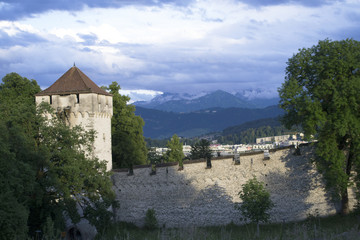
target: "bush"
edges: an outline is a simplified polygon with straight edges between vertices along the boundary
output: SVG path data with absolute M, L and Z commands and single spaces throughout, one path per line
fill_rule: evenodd
M 155 210 L 151 208 L 149 208 L 146 213 L 145 220 L 145 228 L 148 229 L 156 229 L 158 227 L 158 223 L 156 217 Z
M 270 198 L 270 194 L 264 187 L 262 182 L 259 182 L 255 177 L 249 180 L 244 184 L 242 186 L 243 190 L 239 192 L 239 196 L 243 203 L 239 206 L 235 207 L 240 210 L 245 219 L 245 220 L 249 220 L 257 224 L 257 236 L 258 238 L 260 233 L 259 226 L 260 221 L 265 223 L 269 221 L 270 217 L 268 212 L 274 205 Z
M 264 187 L 262 182 L 259 182 L 255 177 L 242 185 L 243 190 L 239 192 L 239 196 L 243 203 L 236 208 L 239 209 L 246 220 L 257 223 L 262 222 L 268 222 L 270 216 L 268 212 L 274 205 L 270 198 L 270 194 Z

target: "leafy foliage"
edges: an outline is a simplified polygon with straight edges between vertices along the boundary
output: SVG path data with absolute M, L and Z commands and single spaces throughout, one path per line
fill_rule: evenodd
M 180 167 L 184 166 L 183 165 L 183 158 L 185 157 L 183 153 L 183 146 L 179 139 L 179 138 L 175 133 L 169 142 L 168 140 L 167 146 L 169 149 L 167 155 L 168 156 L 167 159 L 168 162 L 178 162 Z
M 10 73 L 3 78 L 0 87 L 0 185 L 1 190 L 0 197 L 0 230 L 1 234 L 0 239 L 25 239 L 28 231 L 27 223 L 30 211 L 29 208 L 30 197 L 35 189 L 35 170 L 33 164 L 37 157 L 34 147 L 35 143 L 35 137 L 38 130 L 35 123 L 36 113 L 34 94 L 40 91 L 40 88 L 35 81 L 26 79 L 15 73 Z
M 113 106 L 112 129 L 112 156 L 114 167 L 115 168 L 127 167 L 132 168 L 133 165 L 142 164 L 146 163 L 147 155 L 147 150 L 145 141 L 143 135 L 143 130 L 144 122 L 141 117 L 135 115 L 135 107 L 126 103 L 131 99 L 127 96 L 119 95 L 120 86 L 114 81 L 108 88 L 113 96 Z
M 158 227 L 158 222 L 156 218 L 156 214 L 154 209 L 150 208 L 149 208 L 146 213 L 145 220 L 145 227 L 146 229 L 150 229 L 150 230 L 154 229 Z
M 163 162 L 164 159 L 163 156 L 157 154 L 155 149 L 157 148 L 150 148 L 149 150 L 148 148 L 147 161 L 151 164 L 157 164 Z
M 335 198 L 342 198 L 342 213 L 348 213 L 348 195 L 347 188 L 351 183 L 351 171 L 355 171 L 357 183 L 359 183 L 360 165 L 360 144 L 359 140 L 360 132 L 360 113 L 359 109 L 360 101 L 358 95 L 360 91 L 360 42 L 350 39 L 340 41 L 325 40 L 308 49 L 303 48 L 289 60 L 287 64 L 285 81 L 279 91 L 281 100 L 280 105 L 286 112 L 282 122 L 288 127 L 298 125 L 302 127 L 307 137 L 315 135 L 319 141 L 316 147 L 317 159 L 317 166 L 326 179 L 327 187 L 333 191 Z
M 25 239 L 28 230 L 27 221 L 29 214 L 28 204 L 29 200 L 29 196 L 33 190 L 35 181 L 34 172 L 30 164 L 22 159 L 18 159 L 11 142 L 11 138 L 14 137 L 18 139 L 23 139 L 22 136 L 17 134 L 17 131 L 12 128 L 7 128 L 3 122 L 0 122 L 0 186 L 1 190 L 0 199 L 0 229 L 1 235 L 0 239 L 13 239 L 17 238 L 21 239 Z M 20 145 L 25 144 L 22 142 L 16 142 Z
M 209 141 L 205 139 L 201 139 L 191 146 L 191 151 L 190 153 L 191 159 L 198 159 L 202 158 L 204 159 L 208 159 L 212 157 L 212 152 L 210 148 L 210 143 Z
M 43 217 L 52 216 L 63 216 L 59 213 L 64 213 L 75 223 L 79 222 L 82 217 L 77 210 L 78 205 L 82 208 L 87 219 L 96 226 L 96 222 L 91 214 L 87 213 L 91 209 L 95 208 L 99 210 L 98 206 L 107 203 L 107 208 L 110 207 L 115 196 L 111 188 L 112 184 L 110 177 L 111 173 L 106 171 L 106 162 L 92 157 L 92 144 L 94 140 L 94 132 L 90 131 L 85 131 L 80 126 L 76 126 L 70 129 L 63 121 L 56 116 L 50 106 L 45 104 L 40 106 L 38 116 L 42 116 L 39 123 L 39 128 L 40 134 L 37 140 L 37 150 L 42 157 L 37 163 L 37 171 L 36 178 L 41 187 L 35 196 L 34 201 L 43 201 L 43 205 L 35 214 L 30 216 L 35 223 L 39 219 L 46 221 Z M 106 207 L 102 209 L 106 211 Z
M 27 234 L 34 236 L 36 230 L 42 230 L 49 233 L 64 229 L 64 216 L 70 217 L 75 224 L 82 218 L 77 210 L 77 205 L 85 211 L 90 207 L 96 207 L 96 202 L 101 202 L 105 199 L 110 199 L 108 206 L 113 202 L 114 194 L 111 188 L 110 173 L 106 171 L 105 163 L 84 154 L 86 150 L 91 150 L 94 133 L 85 131 L 79 127 L 69 128 L 54 113 L 50 106 L 45 104 L 36 109 L 34 94 L 41 90 L 35 81 L 23 78 L 14 72 L 5 76 L 0 86 L 0 146 L 0 186 L 2 190 L 0 196 L 0 225 L 2 236 L 6 239 L 25 239 Z M 91 215 L 84 216 L 90 220 Z
M 270 193 L 264 188 L 263 183 L 259 182 L 255 177 L 249 180 L 244 184 L 242 185 L 242 189 L 239 193 L 239 197 L 243 202 L 239 207 L 237 204 L 236 208 L 240 210 L 245 219 L 249 220 L 256 223 L 263 222 L 268 222 L 270 218 L 268 211 L 271 210 L 274 205 L 270 198 Z

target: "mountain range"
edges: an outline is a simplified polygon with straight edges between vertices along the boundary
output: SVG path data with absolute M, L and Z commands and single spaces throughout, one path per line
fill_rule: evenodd
M 232 94 L 218 89 L 217 91 L 209 93 L 201 93 L 196 95 L 175 93 L 164 93 L 157 96 L 150 101 L 144 102 L 135 102 L 136 110 L 135 114 L 141 116 L 145 122 L 144 133 L 144 137 L 159 139 L 164 138 L 168 138 L 175 134 L 182 137 L 193 137 L 215 132 L 219 132 L 227 128 L 251 121 L 268 118 L 275 118 L 284 113 L 278 106 L 279 98 L 271 97 L 267 94 L 261 91 L 253 90 L 249 90 Z
M 137 106 L 136 109 L 135 114 L 142 117 L 145 122 L 144 131 L 144 136 L 157 139 L 168 138 L 175 134 L 182 137 L 194 137 L 213 132 L 221 131 L 226 128 L 232 126 L 255 120 L 266 118 L 273 118 L 283 114 L 283 111 L 277 106 L 271 106 L 261 109 L 235 108 L 213 108 L 191 112 L 185 113 L 168 112 L 154 109 L 149 109 Z
M 133 103 L 136 106 L 145 108 L 152 109 L 160 110 L 170 112 L 187 113 L 205 109 L 216 108 L 246 108 L 251 109 L 262 108 L 278 104 L 280 98 L 274 97 L 270 98 L 266 97 L 262 97 L 260 92 L 256 98 L 247 96 L 243 93 L 232 94 L 221 90 L 217 90 L 217 91 L 209 93 L 202 93 L 198 95 L 183 94 L 175 93 L 164 93 L 155 97 L 150 101 L 141 101 Z

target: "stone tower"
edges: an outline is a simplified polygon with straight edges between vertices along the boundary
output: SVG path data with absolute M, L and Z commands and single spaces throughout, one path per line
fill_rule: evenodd
M 86 130 L 96 130 L 96 137 L 94 143 L 94 155 L 101 160 L 105 160 L 107 163 L 107 169 L 109 172 L 112 168 L 111 139 L 111 118 L 113 114 L 112 95 L 100 88 L 78 68 L 74 65 L 55 82 L 48 88 L 36 95 L 36 103 L 47 102 L 54 108 L 56 112 L 63 115 L 68 125 L 72 127 L 76 125 L 80 125 Z

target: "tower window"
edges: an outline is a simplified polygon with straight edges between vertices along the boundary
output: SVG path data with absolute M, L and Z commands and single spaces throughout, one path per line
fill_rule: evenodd
M 79 94 L 76 94 L 77 103 L 81 102 L 80 101 Z
M 50 95 L 50 104 L 52 104 L 52 95 Z

